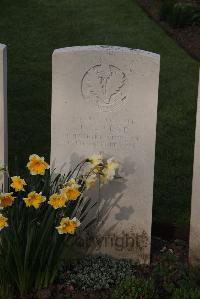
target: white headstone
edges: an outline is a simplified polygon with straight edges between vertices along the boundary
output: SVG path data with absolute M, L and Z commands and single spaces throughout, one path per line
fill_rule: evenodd
M 196 128 L 195 141 L 194 159 L 193 170 L 192 196 L 191 207 L 191 211 L 190 232 L 190 236 L 189 257 L 190 263 L 194 265 L 200 265 L 200 80 L 199 82 L 199 90 L 197 104 Z
M 1 139 L 0 146 L 0 166 L 7 166 L 7 53 L 6 46 L 2 44 L 0 44 L 0 141 Z M 7 184 L 6 179 L 6 175 L 2 173 L 0 173 L 0 190 L 2 190 L 2 186 L 4 186 L 4 190 L 6 190 Z
M 103 46 L 87 46 L 83 47 L 72 47 L 55 50 L 53 54 L 53 80 L 51 126 L 51 164 L 55 163 L 58 172 L 62 167 L 62 172 L 67 172 L 71 166 L 82 158 L 95 153 L 101 152 L 110 157 L 114 156 L 121 164 L 122 181 L 117 181 L 103 187 L 100 194 L 101 208 L 101 217 L 99 229 L 96 233 L 96 243 L 93 247 L 93 253 L 101 252 L 119 258 L 130 258 L 145 263 L 149 263 L 150 253 L 152 212 L 155 149 L 159 71 L 159 55 L 139 50 L 133 50 L 126 48 Z

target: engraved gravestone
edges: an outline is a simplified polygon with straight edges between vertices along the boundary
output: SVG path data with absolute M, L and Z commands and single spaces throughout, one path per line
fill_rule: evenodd
M 114 181 L 102 188 L 99 195 L 100 206 L 99 213 L 99 225 L 89 252 L 110 254 L 118 258 L 130 258 L 145 263 L 149 263 L 150 253 L 152 209 L 153 193 L 154 165 L 159 74 L 159 55 L 139 50 L 132 50 L 127 48 L 100 46 L 88 46 L 86 47 L 72 47 L 55 50 L 53 54 L 53 80 L 51 126 L 51 164 L 55 166 L 58 171 L 67 172 L 72 165 L 83 157 L 100 152 L 109 157 L 114 156 L 121 164 L 120 174 L 123 178 L 118 181 Z
M 191 211 L 190 232 L 190 236 L 189 257 L 190 263 L 194 265 L 200 265 L 200 186 L 199 182 L 200 178 L 200 80 L 199 82 L 199 88 L 197 104 L 196 128 L 195 141 L 194 161 L 193 170 L 192 196 L 191 207 Z
M 0 146 L 0 167 L 3 166 L 7 165 L 7 57 L 6 46 L 2 44 L 0 44 L 0 141 L 1 139 Z M 4 191 L 6 188 L 6 181 L 5 174 L 1 172 L 0 175 L 0 190 L 2 190 L 2 186 L 4 186 Z

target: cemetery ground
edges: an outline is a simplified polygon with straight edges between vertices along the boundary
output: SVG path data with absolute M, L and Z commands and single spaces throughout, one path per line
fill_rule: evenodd
M 200 299 L 200 293 L 199 287 L 200 281 L 199 277 L 200 272 L 199 268 L 191 268 L 188 271 L 187 258 L 187 249 L 184 243 L 178 240 L 172 243 L 154 239 L 154 254 L 152 257 L 151 265 L 137 265 L 129 260 L 117 260 L 105 255 L 99 255 L 66 261 L 64 265 L 61 269 L 53 284 L 40 290 L 31 292 L 28 296 L 21 297 L 27 299 L 67 299 L 71 298 L 76 299 L 164 299 Z M 16 296 L 11 299 L 22 299 Z
M 15 2 L 11 0 L 2 0 L 0 6 L 0 41 L 8 45 L 8 109 L 9 131 L 9 166 L 11 174 L 17 174 L 31 153 L 38 153 L 48 157 L 50 152 L 50 120 L 51 98 L 51 56 L 54 49 L 67 46 L 97 44 L 117 45 L 146 50 L 161 54 L 161 65 L 159 95 L 154 194 L 153 227 L 153 234 L 162 238 L 153 238 L 153 253 L 151 266 L 132 266 L 131 263 L 125 264 L 104 258 L 99 262 L 97 257 L 94 261 L 83 260 L 83 266 L 79 262 L 78 271 L 74 265 L 69 267 L 69 273 L 63 268 L 54 285 L 37 296 L 41 298 L 91 298 L 111 298 L 111 291 L 114 298 L 131 298 L 132 294 L 137 298 L 141 298 L 141 291 L 145 291 L 142 298 L 156 298 L 156 291 L 160 298 L 200 298 L 199 291 L 198 268 L 188 274 L 187 263 L 187 243 L 189 223 L 195 125 L 196 106 L 199 62 L 193 59 L 181 48 L 155 23 L 144 13 L 135 1 L 127 0 L 98 0 L 64 0 L 60 1 L 52 0 L 32 0 L 28 1 L 22 0 Z M 94 290 L 94 278 L 99 283 L 99 277 L 103 277 L 101 286 L 104 291 Z M 112 273 L 122 273 L 125 268 L 129 274 L 128 280 L 124 280 Z M 79 266 L 88 270 L 78 282 L 73 280 L 81 271 Z M 91 277 L 91 266 L 102 270 L 99 274 L 96 270 Z M 164 241 L 167 238 L 176 240 L 173 243 Z M 119 279 L 122 284 L 113 286 Z M 88 291 L 80 290 L 87 285 Z M 184 239 L 183 242 L 174 239 Z M 132 275 L 138 278 L 130 278 Z

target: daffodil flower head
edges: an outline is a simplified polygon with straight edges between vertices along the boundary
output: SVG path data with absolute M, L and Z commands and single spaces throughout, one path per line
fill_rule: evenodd
M 115 170 L 117 170 L 119 167 L 119 163 L 116 159 L 115 161 L 115 158 L 111 157 L 113 158 L 109 158 L 107 161 L 107 167 L 111 168 Z
M 98 153 L 99 154 L 94 154 L 92 155 L 87 159 L 92 165 L 94 167 L 98 165 L 103 164 L 103 158 L 102 154 Z
M 75 185 L 77 184 L 65 187 L 61 190 L 61 194 L 68 200 L 73 201 L 77 199 L 81 194 L 80 190 L 79 192 L 80 185 L 79 184 L 77 189 L 77 185 Z
M 62 208 L 66 206 L 66 205 L 67 200 L 66 197 L 62 194 L 54 193 L 56 194 L 51 195 L 49 199 L 48 204 L 52 206 L 55 209 Z
M 13 192 L 9 193 L 2 193 L 0 196 L 0 209 L 3 209 L 7 207 L 12 206 L 13 202 L 14 202 L 15 198 L 13 195 Z
M 59 226 L 55 228 L 57 229 L 59 234 L 74 234 L 77 228 L 78 226 L 79 228 L 80 224 L 79 220 L 75 217 L 72 219 L 71 219 L 68 217 L 64 218 L 62 218 Z
M 94 186 L 95 182 L 96 184 L 97 179 L 97 175 L 93 173 L 94 174 L 90 174 L 85 180 L 85 185 L 87 190 Z
M 113 180 L 119 167 L 119 163 L 113 158 L 109 158 L 111 159 L 108 159 L 103 170 L 102 171 L 101 181 L 104 183 L 108 183 L 109 181 Z
M 24 201 L 27 207 L 31 207 L 32 206 L 36 209 L 38 209 L 43 202 L 46 201 L 46 197 L 42 196 L 41 192 L 39 193 L 35 193 L 37 192 L 33 191 L 29 193 L 27 198 L 23 198 Z
M 31 154 L 29 158 L 29 162 L 27 163 L 27 167 L 32 175 L 44 175 L 46 169 L 49 169 L 49 165 L 44 161 L 44 157 L 39 157 L 39 156 L 35 154 Z
M 9 220 L 1 214 L 0 215 L 0 231 L 4 228 L 8 226 L 7 220 Z
M 11 177 L 12 182 L 11 186 L 14 190 L 15 188 L 16 193 L 18 191 L 20 191 L 24 190 L 24 186 L 25 186 L 27 185 L 24 179 L 21 179 L 20 176 L 15 176 Z
M 74 178 L 71 178 L 69 181 L 64 184 L 64 187 L 72 187 L 73 186 L 75 188 L 79 189 L 81 187 L 76 181 Z

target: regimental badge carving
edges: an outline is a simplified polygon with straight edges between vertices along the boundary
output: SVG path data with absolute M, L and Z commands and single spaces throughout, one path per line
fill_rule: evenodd
M 122 103 L 126 101 L 126 97 L 127 79 L 125 73 L 115 66 L 111 65 L 96 65 L 92 67 L 84 74 L 81 85 L 82 95 L 84 99 L 97 106 L 100 111 L 111 111 L 116 108 L 120 106 Z

